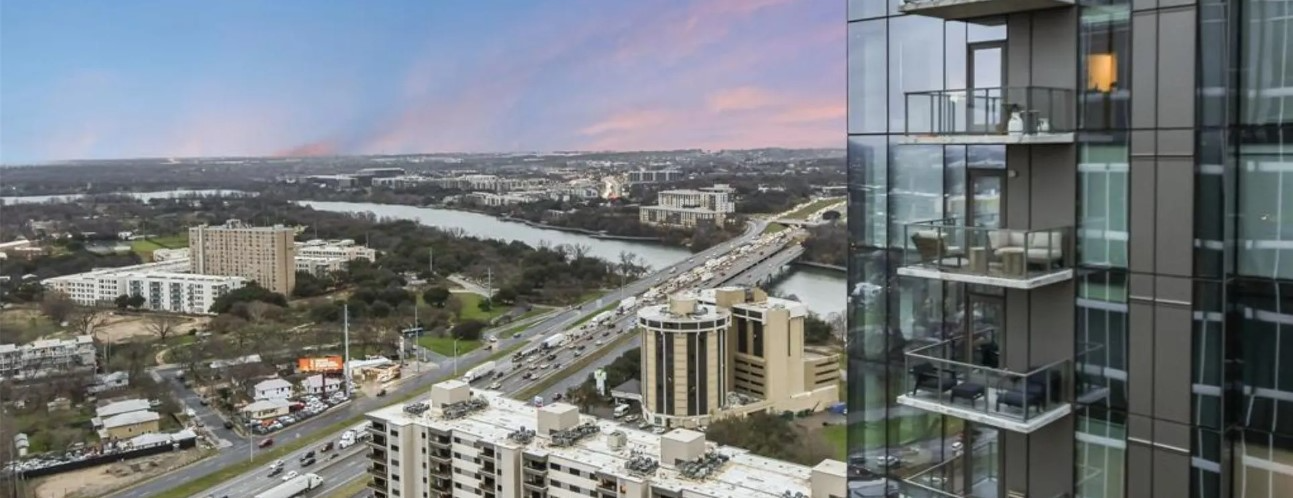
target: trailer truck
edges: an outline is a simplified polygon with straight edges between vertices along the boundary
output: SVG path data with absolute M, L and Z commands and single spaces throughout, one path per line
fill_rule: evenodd
M 625 313 L 631 310 L 637 303 L 637 296 L 632 296 L 622 300 L 617 308 L 617 312 L 621 314 Z
M 567 338 L 564 333 L 557 333 L 545 339 L 542 343 L 542 347 L 546 349 L 551 349 L 559 347 L 565 343 Z
M 321 487 L 324 481 L 322 477 L 313 473 L 300 475 L 264 492 L 255 495 L 254 498 L 293 498 L 303 496 L 309 491 Z
M 469 383 L 473 382 L 482 378 L 486 378 L 493 373 L 497 365 L 495 361 L 487 361 L 471 369 L 463 376 L 463 380 Z

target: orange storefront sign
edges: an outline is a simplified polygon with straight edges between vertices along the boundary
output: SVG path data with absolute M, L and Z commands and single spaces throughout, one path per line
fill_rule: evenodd
M 305 372 L 314 373 L 323 372 L 340 372 L 343 368 L 343 360 L 341 356 L 327 356 L 325 357 L 302 358 L 298 359 L 298 372 Z

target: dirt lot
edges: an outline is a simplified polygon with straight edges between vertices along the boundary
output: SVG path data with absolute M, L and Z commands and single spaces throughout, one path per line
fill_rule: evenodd
M 131 460 L 126 462 L 102 465 L 76 471 L 62 473 L 35 480 L 32 487 L 35 491 L 36 498 L 77 498 L 101 496 L 134 482 L 161 474 L 192 462 L 200 458 L 203 453 L 198 449 L 191 449 L 176 453 L 164 453 L 150 457 Z
M 118 343 L 139 338 L 155 338 L 155 334 L 147 328 L 147 315 L 126 314 L 110 316 L 107 321 L 96 329 L 97 339 L 113 343 Z M 186 335 L 192 329 L 203 329 L 210 320 L 210 317 L 179 317 L 179 321 L 175 329 L 174 336 Z

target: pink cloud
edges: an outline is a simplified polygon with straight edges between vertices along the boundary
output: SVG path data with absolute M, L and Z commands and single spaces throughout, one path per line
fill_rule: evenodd
M 299 145 L 290 149 L 277 152 L 273 155 L 277 157 L 317 157 L 335 155 L 338 153 L 339 148 L 338 144 L 333 141 L 327 139 Z
M 814 105 L 809 103 L 802 104 L 787 108 L 776 115 L 771 117 L 771 121 L 784 124 L 793 124 L 809 122 L 834 121 L 842 123 L 846 115 L 846 106 L 842 103 L 831 103 Z
M 675 119 L 677 114 L 669 111 L 659 110 L 634 110 L 614 114 L 605 119 L 583 128 L 578 132 L 583 135 L 600 135 L 610 132 L 626 132 L 639 131 L 664 125 Z
M 743 86 L 723 89 L 710 95 L 708 101 L 709 109 L 715 112 L 738 111 L 755 109 L 767 106 L 773 103 L 776 98 L 768 91 L 754 86 Z

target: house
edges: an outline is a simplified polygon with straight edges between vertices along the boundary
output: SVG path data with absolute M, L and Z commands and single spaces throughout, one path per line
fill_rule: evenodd
M 244 407 L 240 410 L 248 420 L 263 420 L 277 417 L 289 414 L 291 404 L 284 399 L 268 399 L 254 402 Z
M 307 377 L 300 383 L 304 393 L 316 395 L 329 395 L 342 389 L 343 382 L 340 378 L 332 377 L 328 377 L 322 374 L 318 374 Z
M 96 408 L 96 418 L 105 419 L 118 415 L 138 411 L 150 410 L 150 401 L 143 399 L 136 398 L 112 402 Z
M 287 381 L 279 378 L 275 378 L 259 382 L 253 388 L 251 393 L 254 400 L 269 400 L 274 399 L 285 400 L 291 397 L 293 393 L 293 385 Z
M 95 394 L 107 391 L 124 388 L 129 386 L 129 372 L 121 371 L 104 374 L 96 374 L 94 383 L 86 389 L 91 394 Z
M 106 440 L 112 439 L 116 440 L 132 438 L 141 434 L 154 433 L 159 431 L 160 414 L 149 410 L 123 413 L 99 420 L 101 424 L 99 431 L 100 438 Z

